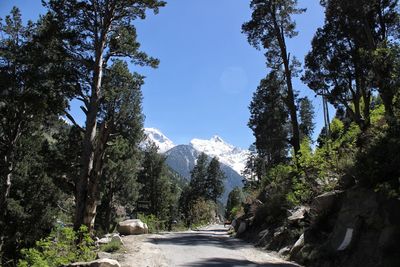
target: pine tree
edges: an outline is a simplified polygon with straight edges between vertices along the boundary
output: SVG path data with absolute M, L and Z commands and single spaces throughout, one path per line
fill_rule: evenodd
M 286 159 L 288 151 L 288 145 L 289 133 L 287 125 L 288 123 L 288 113 L 282 97 L 283 85 L 276 72 L 271 72 L 266 78 L 261 81 L 253 97 L 250 107 L 251 116 L 248 125 L 252 129 L 255 140 L 256 138 L 255 145 L 257 151 L 258 157 L 262 159 L 267 168 L 282 162 Z
M 210 199 L 211 200 L 215 203 L 217 203 L 218 198 L 221 196 L 224 191 L 224 187 L 223 182 L 226 177 L 222 170 L 221 169 L 220 163 L 216 157 L 214 157 L 210 162 L 207 168 L 207 174 L 205 183 L 206 185 L 207 190 L 206 199 Z
M 295 30 L 295 23 L 290 16 L 303 13 L 306 10 L 297 8 L 297 0 L 252 0 L 250 4 L 252 11 L 252 17 L 250 21 L 243 24 L 242 31 L 247 35 L 249 43 L 258 49 L 263 48 L 267 50 L 266 55 L 267 66 L 280 74 L 284 79 L 286 86 L 285 91 L 282 95 L 290 117 L 291 131 L 292 136 L 290 142 L 294 150 L 296 156 L 300 149 L 300 136 L 295 97 L 295 92 L 292 82 L 293 77 L 297 75 L 299 63 L 296 58 L 291 56 L 287 49 L 286 39 L 295 37 L 297 33 Z
M 43 126 L 46 116 L 59 115 L 66 108 L 68 99 L 74 95 L 77 80 L 74 77 L 74 72 L 69 65 L 69 59 L 64 50 L 54 54 L 54 48 L 59 45 L 53 33 L 48 30 L 45 19 L 40 20 L 36 23 L 30 22 L 26 25 L 23 25 L 20 12 L 17 8 L 13 8 L 10 15 L 5 18 L 4 22 L 0 20 L 0 67 L 0 93 L 1 97 L 0 104 L 0 193 L 0 254 L 2 250 L 4 222 L 8 208 L 8 199 L 11 193 L 14 174 L 18 164 L 16 155 L 20 140 L 39 130 Z
M 83 102 L 82 108 L 86 116 L 81 163 L 82 168 L 76 187 L 76 210 L 74 226 L 77 230 L 83 223 L 91 229 L 95 219 L 98 196 L 99 181 L 101 176 L 101 159 L 104 154 L 104 140 L 101 133 L 108 130 L 105 124 L 99 123 L 101 103 L 106 90 L 103 85 L 103 73 L 108 67 L 112 58 L 130 59 L 133 64 L 141 65 L 157 66 L 159 60 L 149 57 L 139 49 L 140 44 L 136 40 L 137 34 L 133 23 L 134 19 L 145 19 L 147 9 L 153 10 L 156 14 L 160 7 L 164 6 L 166 2 L 155 0 L 144 1 L 138 0 L 100 0 L 96 1 L 80 0 L 68 0 L 64 1 L 50 0 L 46 5 L 49 11 L 48 17 L 52 24 L 58 25 L 61 30 L 65 49 L 70 52 L 79 67 L 81 83 L 79 100 Z

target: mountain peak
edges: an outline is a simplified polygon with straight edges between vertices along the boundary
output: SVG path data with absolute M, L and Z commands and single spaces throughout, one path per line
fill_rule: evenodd
M 194 139 L 191 140 L 190 145 L 198 151 L 203 152 L 211 157 L 218 157 L 219 161 L 229 166 L 239 174 L 241 174 L 245 167 L 247 158 L 248 152 L 247 150 L 243 150 L 232 145 L 226 142 L 220 137 L 218 135 L 214 135 L 213 137 L 208 140 Z
M 223 139 L 217 135 L 215 135 L 209 140 L 211 141 L 225 143 Z
M 145 143 L 151 141 L 155 143 L 159 148 L 159 153 L 164 153 L 175 146 L 175 144 L 158 129 L 154 128 L 144 128 L 144 132 L 146 136 Z

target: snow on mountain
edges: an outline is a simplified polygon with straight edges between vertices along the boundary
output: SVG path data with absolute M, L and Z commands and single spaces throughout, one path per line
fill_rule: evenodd
M 248 150 L 244 150 L 227 143 L 221 138 L 215 134 L 210 140 L 206 140 L 196 139 L 191 140 L 190 145 L 197 150 L 206 154 L 212 157 L 218 157 L 219 161 L 230 167 L 234 170 L 239 174 L 241 174 L 245 167 L 247 158 L 250 152 Z
M 154 128 L 145 128 L 144 130 L 145 134 L 147 137 L 145 141 L 145 143 L 149 141 L 149 140 L 153 142 L 159 147 L 159 151 L 160 153 L 164 153 L 174 147 L 175 147 L 175 144 L 159 130 Z

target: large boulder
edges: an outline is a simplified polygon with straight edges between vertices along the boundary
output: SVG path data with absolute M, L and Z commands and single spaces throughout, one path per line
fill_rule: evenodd
M 309 212 L 310 208 L 305 206 L 300 206 L 291 211 L 291 215 L 288 218 L 289 221 L 294 222 L 299 221 L 304 219 L 306 214 Z
M 78 262 L 70 264 L 69 267 L 121 267 L 121 266 L 118 261 L 110 259 L 105 258 L 103 259 L 99 259 L 94 261 L 88 262 Z
M 330 211 L 338 201 L 343 195 L 343 191 L 340 191 L 336 190 L 334 191 L 325 193 L 320 195 L 315 198 L 314 199 L 311 206 L 311 210 L 317 213 Z
M 138 219 L 131 219 L 129 220 L 128 220 L 118 223 L 117 230 L 120 234 L 125 235 L 135 235 L 144 234 L 148 233 L 148 229 L 147 225 L 140 220 Z

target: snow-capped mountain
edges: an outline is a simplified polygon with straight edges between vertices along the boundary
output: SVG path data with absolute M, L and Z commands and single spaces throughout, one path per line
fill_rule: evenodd
M 215 135 L 209 140 L 194 139 L 189 143 L 192 147 L 201 152 L 203 152 L 211 157 L 218 156 L 219 161 L 230 167 L 234 170 L 239 174 L 241 174 L 245 167 L 247 158 L 250 152 L 248 150 L 244 150 L 227 143 L 220 137 Z
M 172 169 L 183 177 L 189 182 L 191 177 L 190 171 L 194 168 L 197 158 L 201 152 L 197 150 L 190 145 L 177 145 L 165 153 L 166 157 L 166 162 Z M 224 181 L 224 191 L 221 197 L 221 202 L 226 203 L 229 194 L 236 186 L 241 187 L 243 186 L 243 177 L 241 176 L 229 166 L 228 166 L 221 162 L 221 169 L 224 173 L 226 177 Z
M 160 153 L 164 153 L 174 147 L 175 147 L 175 144 L 159 130 L 154 128 L 146 128 L 145 127 L 144 132 L 146 136 L 145 143 L 149 141 L 149 140 L 153 142 L 159 147 L 159 151 Z

